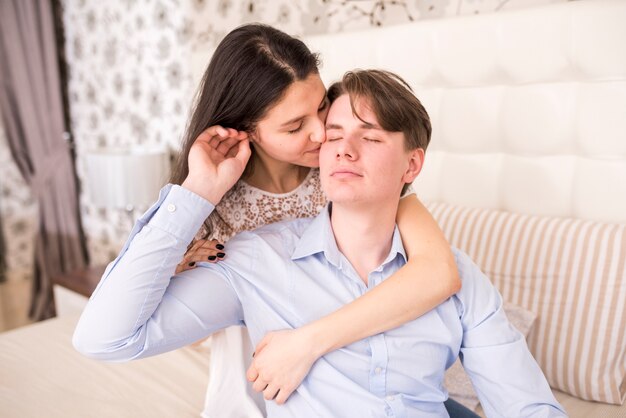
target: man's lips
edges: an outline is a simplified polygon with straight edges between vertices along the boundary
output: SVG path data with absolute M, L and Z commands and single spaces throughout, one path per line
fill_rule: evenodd
M 315 148 L 311 150 L 306 151 L 306 153 L 319 153 L 321 147 L 316 147 L 318 148 Z
M 362 177 L 363 176 L 354 170 L 349 169 L 345 168 L 338 168 L 340 169 L 336 169 L 331 172 L 331 177 L 340 178 Z

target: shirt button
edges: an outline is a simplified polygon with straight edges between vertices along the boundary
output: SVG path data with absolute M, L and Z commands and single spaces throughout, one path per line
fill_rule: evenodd
M 381 367 L 378 367 L 375 369 L 375 373 L 379 375 L 380 373 L 381 375 L 382 369 Z
M 170 203 L 169 205 L 168 203 L 167 210 L 170 212 L 174 212 L 176 211 L 176 207 L 175 205 Z
M 387 401 L 391 402 L 396 398 L 392 395 L 389 395 L 386 397 Z

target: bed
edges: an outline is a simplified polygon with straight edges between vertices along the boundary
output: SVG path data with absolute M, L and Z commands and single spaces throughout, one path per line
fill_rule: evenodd
M 527 341 L 561 403 L 572 417 L 626 417 L 626 215 L 626 47 L 626 1 L 588 0 L 493 14 L 428 21 L 351 33 L 315 36 L 305 39 L 312 49 L 320 52 L 323 60 L 322 76 L 327 84 L 350 68 L 386 68 L 406 77 L 431 115 L 434 129 L 424 168 L 414 187 L 439 221 L 452 244 L 468 252 L 499 288 L 505 300 L 533 315 L 527 334 Z M 126 364 L 100 364 L 74 353 L 69 339 L 86 297 L 56 286 L 60 317 L 0 335 L 0 415 L 10 417 L 88 417 L 198 416 L 204 401 L 209 353 L 190 346 L 162 356 Z M 207 57 L 201 56 L 194 60 L 198 69 L 204 67 Z

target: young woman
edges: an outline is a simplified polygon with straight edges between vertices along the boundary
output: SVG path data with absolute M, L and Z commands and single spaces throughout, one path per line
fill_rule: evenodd
M 318 150 L 325 137 L 324 122 L 327 111 L 325 89 L 318 73 L 318 59 L 302 42 L 269 26 L 254 24 L 240 27 L 229 33 L 218 46 L 204 75 L 179 161 L 171 180 L 174 184 L 182 184 L 187 177 L 191 159 L 200 160 L 211 143 L 226 138 L 227 147 L 235 141 L 247 139 L 251 144 L 252 155 L 242 177 L 222 199 L 197 235 L 175 272 L 193 268 L 197 262 L 216 262 L 227 255 L 223 245 L 235 233 L 282 220 L 316 215 L 327 204 L 318 183 Z M 321 355 L 367 337 L 393 328 L 422 315 L 459 290 L 460 281 L 449 246 L 431 215 L 413 194 L 401 200 L 397 220 L 409 258 L 408 264 L 384 283 L 335 313 L 299 329 L 268 334 L 256 349 L 255 363 L 248 372 L 248 378 L 260 392 L 269 387 L 279 388 L 278 393 L 264 393 L 265 398 L 282 403 L 304 378 L 312 365 Z M 242 327 L 232 327 L 214 334 L 211 340 L 210 380 L 203 417 L 239 416 L 263 416 L 264 406 L 261 397 L 248 391 L 244 373 L 252 358 L 252 348 L 246 332 Z M 206 150 L 198 149 L 203 142 Z

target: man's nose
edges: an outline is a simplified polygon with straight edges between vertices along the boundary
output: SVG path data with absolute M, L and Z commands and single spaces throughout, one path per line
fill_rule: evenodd
M 326 134 L 324 122 L 321 118 L 316 118 L 315 123 L 315 125 L 310 135 L 310 139 L 312 142 L 323 143 L 325 142 L 326 138 Z
M 336 153 L 337 158 L 346 158 L 352 160 L 356 159 L 358 154 L 353 139 L 346 135 L 346 137 L 338 142 L 337 146 Z

